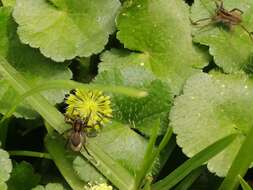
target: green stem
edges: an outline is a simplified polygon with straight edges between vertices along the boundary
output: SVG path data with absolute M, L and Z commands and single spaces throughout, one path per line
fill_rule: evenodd
M 36 111 L 56 130 L 60 133 L 63 133 L 69 126 L 64 122 L 64 118 L 62 114 L 43 97 L 42 95 L 38 94 L 33 94 L 33 96 L 31 96 L 27 97 L 28 102 L 34 109 Z M 23 94 L 31 90 L 31 87 L 23 76 L 2 57 L 0 55 L 0 73 L 19 94 Z
M 232 190 L 237 189 L 239 185 L 239 182 L 238 175 L 243 176 L 245 175 L 249 167 L 253 160 L 253 155 L 252 153 L 248 153 L 252 150 L 253 144 L 253 128 L 252 126 L 247 136 L 238 152 L 236 157 L 233 162 L 231 167 L 229 170 L 227 175 L 219 189 L 220 190 L 228 190 L 226 189 Z
M 236 138 L 236 137 L 235 133 L 231 135 L 227 136 L 217 141 L 198 153 L 193 157 L 185 162 L 170 174 L 168 176 L 152 185 L 152 189 L 155 190 L 166 190 L 170 189 L 183 179 L 191 172 L 199 167 L 204 163 L 220 152 L 225 148 Z
M 41 158 L 52 159 L 50 155 L 51 154 L 38 152 L 32 151 L 20 151 L 16 150 L 14 151 L 8 151 L 9 155 L 12 156 L 21 156 L 34 157 Z

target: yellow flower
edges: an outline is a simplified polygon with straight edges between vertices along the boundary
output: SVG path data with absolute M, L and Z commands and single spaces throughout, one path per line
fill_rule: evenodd
M 105 184 L 107 183 L 101 183 L 103 184 L 99 184 L 93 185 L 89 184 L 89 187 L 86 187 L 87 190 L 112 190 L 113 189 L 112 186 Z
M 84 90 L 76 89 L 75 93 L 74 94 L 70 94 L 66 101 L 65 101 L 68 105 L 66 112 L 66 115 L 70 118 L 74 119 L 76 118 L 80 118 L 85 121 L 87 121 L 87 125 L 95 128 L 99 125 L 108 122 L 110 117 L 112 117 L 112 113 L 110 97 L 108 96 L 102 95 L 104 94 L 100 91 L 96 90 Z

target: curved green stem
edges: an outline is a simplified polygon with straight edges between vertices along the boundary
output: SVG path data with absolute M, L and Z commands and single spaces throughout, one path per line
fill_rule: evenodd
M 21 156 L 34 157 L 41 158 L 52 159 L 50 155 L 51 154 L 38 152 L 32 151 L 22 151 L 16 150 L 14 151 L 8 151 L 9 155 L 12 156 Z

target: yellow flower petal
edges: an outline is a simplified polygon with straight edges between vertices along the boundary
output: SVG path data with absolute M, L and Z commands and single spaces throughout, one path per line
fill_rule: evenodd
M 96 90 L 91 91 L 91 90 L 88 91 L 84 90 L 76 89 L 76 91 L 74 94 L 70 94 L 66 101 L 65 101 L 68 106 L 66 111 L 66 115 L 71 118 L 73 119 L 78 118 L 80 118 L 87 122 L 88 125 L 92 127 L 95 126 L 100 123 L 104 123 L 109 122 L 109 119 L 107 119 L 112 117 L 112 111 L 110 97 L 108 96 L 102 95 L 104 94 L 100 91 Z

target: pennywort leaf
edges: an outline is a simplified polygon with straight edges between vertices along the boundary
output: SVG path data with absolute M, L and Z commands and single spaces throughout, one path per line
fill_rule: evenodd
M 222 68 L 225 72 L 230 73 L 234 73 L 243 70 L 252 73 L 252 62 L 253 42 L 247 32 L 239 25 L 243 25 L 250 33 L 252 31 L 253 25 L 251 21 L 253 17 L 253 2 L 250 0 L 244 0 L 240 1 L 234 0 L 225 0 L 224 3 L 224 8 L 229 11 L 236 8 L 242 11 L 241 16 L 242 21 L 240 24 L 232 26 L 231 28 L 227 27 L 223 24 L 217 24 L 210 20 L 199 22 L 194 32 L 194 42 L 209 46 L 209 52 L 214 58 L 215 63 Z M 215 1 L 205 0 L 195 0 L 191 10 L 191 18 L 193 22 L 205 18 L 214 18 L 216 9 Z M 222 2 L 216 1 L 220 4 Z
M 212 159 L 208 161 L 208 169 L 220 176 L 224 176 L 226 175 L 242 144 L 252 128 L 253 100 L 253 82 L 243 74 L 231 75 L 226 75 L 218 73 L 214 73 L 210 75 L 206 74 L 198 74 L 189 79 L 185 85 L 183 94 L 176 99 L 170 115 L 172 129 L 177 135 L 177 142 L 187 156 L 191 157 L 214 142 L 230 134 L 238 134 L 233 143 Z
M 141 64 L 143 65 L 147 65 L 157 77 L 161 78 L 167 81 L 172 88 L 173 94 L 178 94 L 180 91 L 186 79 L 193 74 L 199 72 L 198 68 L 201 68 L 208 64 L 205 56 L 197 47 L 193 46 L 190 29 L 191 28 L 188 13 L 188 6 L 182 1 L 158 0 L 159 1 L 137 0 L 125 4 L 117 19 L 117 26 L 119 30 L 116 37 L 123 43 L 125 47 L 131 50 L 140 51 L 137 55 L 131 57 L 137 59 L 143 56 Z
M 159 132 L 159 134 L 165 133 L 168 126 L 168 115 L 171 105 L 172 98 L 172 94 L 170 88 L 167 83 L 164 82 L 157 78 L 145 65 L 141 65 L 138 61 L 131 57 L 140 57 L 141 60 L 141 55 L 130 55 L 129 57 L 129 52 L 123 51 L 112 50 L 104 53 L 101 58 L 103 62 L 100 63 L 99 68 L 100 73 L 99 73 L 94 81 L 95 84 L 108 85 L 106 84 L 115 85 L 121 85 L 146 91 L 148 95 L 146 97 L 139 99 L 123 96 L 115 94 L 109 94 L 112 98 L 113 110 L 114 119 L 122 123 L 129 124 L 143 133 L 149 136 L 152 132 L 152 121 L 158 118 L 161 120 L 161 126 Z
M 45 0 L 39 0 L 35 1 L 31 0 L 18 0 L 15 6 L 13 15 L 17 23 L 19 24 L 18 31 L 19 36 L 22 42 L 35 48 L 39 48 L 43 55 L 51 58 L 56 61 L 63 61 L 67 59 L 71 59 L 77 56 L 83 57 L 87 57 L 94 53 L 98 53 L 103 50 L 104 46 L 107 42 L 109 36 L 114 30 L 114 21 L 121 3 L 117 0 L 103 0 L 105 1 L 95 0 L 91 1 L 87 0 L 81 0 L 77 1 L 73 0 L 62 0 L 58 1 L 54 0 L 49 1 Z
M 31 48 L 29 46 L 21 44 L 16 33 L 17 26 L 11 16 L 12 10 L 10 7 L 0 7 L 0 56 L 4 57 L 13 68 L 22 74 L 22 75 L 30 86 L 39 85 L 37 84 L 45 83 L 60 79 L 62 80 L 66 80 L 70 79 L 72 75 L 70 71 L 67 67 L 68 65 L 67 63 L 57 64 L 41 55 L 39 51 Z M 13 102 L 19 94 L 9 83 L 5 78 L 0 77 L 0 105 L 1 103 L 0 112 L 4 114 L 11 106 Z M 31 108 L 27 102 L 22 102 L 22 103 L 13 114 L 18 117 L 33 118 L 37 116 L 35 112 Z M 53 104 L 61 102 L 65 95 L 66 91 L 62 90 L 54 90 L 50 91 L 41 93 Z M 3 75 L 1 72 L 1 76 Z
M 9 155 L 5 150 L 1 149 L 0 150 L 0 169 L 1 167 L 0 174 L 0 186 L 1 190 L 7 190 L 7 188 L 6 181 L 10 178 L 10 174 L 12 170 L 12 163 L 10 159 L 9 160 Z

